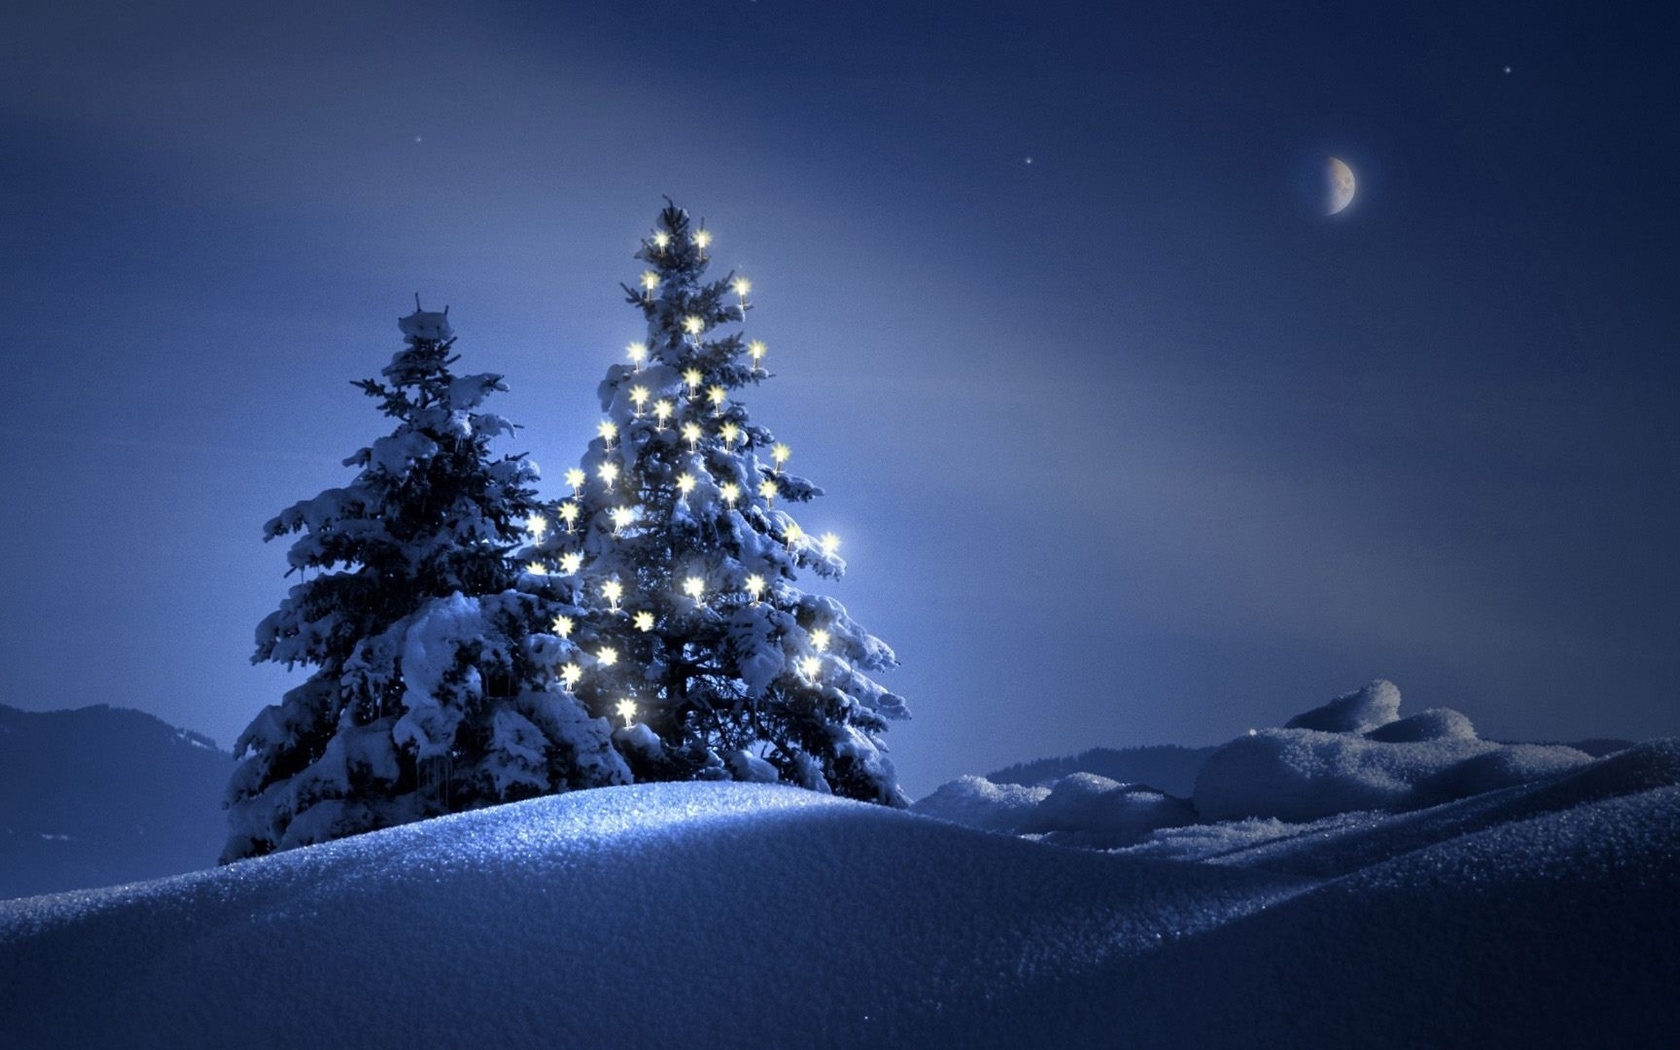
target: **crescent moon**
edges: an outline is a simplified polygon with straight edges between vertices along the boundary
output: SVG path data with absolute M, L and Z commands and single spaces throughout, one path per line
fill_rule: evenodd
M 1325 211 L 1325 215 L 1334 215 L 1344 211 L 1351 203 L 1356 193 L 1356 180 L 1353 172 L 1347 164 L 1338 158 L 1329 156 L 1326 167 L 1327 192 Z

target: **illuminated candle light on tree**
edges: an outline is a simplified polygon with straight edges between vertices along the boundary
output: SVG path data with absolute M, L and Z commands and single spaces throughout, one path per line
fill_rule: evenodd
M 787 546 L 790 551 L 804 542 L 805 536 L 802 527 L 795 523 L 790 523 L 785 533 Z
M 559 505 L 558 512 L 565 527 L 565 531 L 569 533 L 575 531 L 575 524 L 580 512 L 579 504 L 571 501 L 566 501 Z
M 638 417 L 641 415 L 650 396 L 650 391 L 646 387 L 636 386 L 631 389 L 629 396 Z
M 787 445 L 783 443 L 779 443 L 773 446 L 772 453 L 772 457 L 775 463 L 775 469 L 779 473 L 787 460 L 791 455 L 791 448 Z
M 773 506 L 775 497 L 778 493 L 778 487 L 775 481 L 770 479 L 766 479 L 759 484 L 758 491 L 761 498 L 765 499 L 768 505 Z
M 598 470 L 598 475 L 603 482 L 607 490 L 611 490 L 615 481 L 619 474 L 619 468 L 614 464 L 610 462 L 602 463 Z
M 690 576 L 684 581 L 683 590 L 697 605 L 701 602 L 705 587 L 703 579 L 696 576 Z
M 756 574 L 747 576 L 744 587 L 754 604 L 760 601 L 766 586 L 764 578 Z
M 708 390 L 708 397 L 714 409 L 714 414 L 721 414 L 727 397 L 727 391 L 723 386 L 715 385 Z
M 660 283 L 660 278 L 656 272 L 650 270 L 643 272 L 640 276 L 640 283 L 645 292 L 651 293 L 659 287 Z
M 691 451 L 698 451 L 698 446 L 702 437 L 702 430 L 700 426 L 693 422 L 683 424 L 682 431 L 684 438 L 690 442 Z
M 682 473 L 676 480 L 677 487 L 680 493 L 684 496 L 689 495 L 694 489 L 697 483 L 696 479 L 693 475 L 686 473 Z
M 731 482 L 726 482 L 720 486 L 719 491 L 721 497 L 726 507 L 732 508 L 736 500 L 739 498 L 740 492 L 739 486 Z
M 704 229 L 700 229 L 693 234 L 693 242 L 703 253 L 709 246 L 712 240 L 712 236 L 710 232 Z
M 657 248 L 662 250 L 668 247 L 670 243 L 670 235 L 666 232 L 662 230 L 654 233 L 653 240 Z
M 548 525 L 547 519 L 540 515 L 533 514 L 527 517 L 526 522 L 527 531 L 531 534 L 534 542 L 540 543 Z
M 731 286 L 738 297 L 738 309 L 744 321 L 747 308 L 746 296 L 751 289 L 750 281 L 744 277 L 736 277 Z
M 617 613 L 618 609 L 618 604 L 622 596 L 623 590 L 622 584 L 617 579 L 605 581 L 601 587 L 602 596 L 608 601 L 611 611 Z M 610 649 L 602 652 L 613 652 Z
M 568 552 L 560 557 L 560 566 L 563 572 L 569 575 L 574 575 L 579 571 L 582 565 L 583 557 L 580 552 Z
M 634 624 L 637 629 L 643 632 L 649 632 L 653 629 L 655 621 L 653 613 L 645 611 L 638 611 L 634 616 Z
M 645 344 L 641 342 L 633 342 L 627 345 L 627 354 L 637 370 L 641 369 L 647 357 L 648 350 Z
M 686 335 L 697 342 L 705 327 L 704 319 L 696 315 L 689 315 L 684 318 L 682 326 Z
M 546 576 L 548 573 L 546 566 L 537 561 L 532 561 L 526 566 L 526 570 L 529 574 L 539 576 Z
M 626 729 L 630 726 L 637 712 L 637 705 L 632 699 L 621 699 L 615 707 L 616 715 L 624 720 Z
M 566 470 L 565 477 L 565 482 L 573 488 L 573 496 L 575 497 L 581 494 L 581 490 L 586 480 L 585 472 L 577 467 Z
M 614 534 L 617 535 L 634 520 L 634 513 L 631 508 L 624 506 L 614 507 L 611 513 L 611 518 L 614 528 Z
M 837 534 L 830 532 L 826 532 L 821 537 L 819 541 L 824 554 L 830 556 L 835 555 L 840 545 L 840 539 Z
M 600 664 L 605 667 L 609 667 L 615 665 L 618 660 L 618 654 L 615 648 L 609 647 L 602 647 L 597 654 L 597 659 Z
M 814 681 L 820 673 L 822 668 L 822 660 L 816 656 L 806 656 L 801 659 L 798 664 L 801 674 L 806 678 Z
M 658 429 L 662 431 L 676 409 L 673 401 L 662 399 L 655 403 L 654 410 Z
M 568 691 L 573 689 L 581 676 L 582 668 L 574 663 L 570 663 L 561 668 L 560 674 L 564 686 Z
M 754 340 L 749 342 L 747 348 L 753 362 L 755 368 L 759 366 L 767 351 L 767 346 L 762 340 Z
M 553 632 L 562 639 L 568 638 L 575 627 L 575 623 L 573 619 L 567 616 L 562 615 L 556 617 L 552 624 Z
M 826 651 L 830 642 L 830 636 L 828 631 L 819 628 L 814 630 L 810 633 L 810 637 L 813 647 L 820 652 Z
M 606 448 L 610 449 L 617 435 L 617 426 L 611 420 L 604 420 L 598 426 L 598 434 L 603 440 Z
M 726 449 L 732 450 L 732 446 L 740 438 L 740 431 L 738 426 L 732 422 L 725 422 L 720 429 L 720 434 L 725 444 Z

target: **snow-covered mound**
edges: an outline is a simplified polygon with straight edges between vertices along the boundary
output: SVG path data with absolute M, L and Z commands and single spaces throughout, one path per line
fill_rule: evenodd
M 1254 731 L 1214 751 L 1198 775 L 1193 800 L 1202 819 L 1216 821 L 1265 816 L 1299 823 L 1356 810 L 1414 808 L 1518 784 L 1575 768 L 1592 760 L 1587 753 L 1559 745 L 1510 745 L 1478 739 L 1469 718 L 1455 711 L 1435 708 L 1404 719 L 1399 717 L 1400 693 L 1392 683 L 1381 680 L 1290 720 L 1285 728 Z
M 1126 748 L 1094 748 L 1069 756 L 1023 762 L 986 774 L 985 779 L 996 785 L 1011 784 L 1029 786 L 1044 784 L 1079 772 L 1090 773 L 1121 783 L 1144 785 L 1171 795 L 1187 798 L 1192 794 L 1196 776 L 1214 747 L 1193 748 L 1176 745 L 1151 745 Z
M 15 1046 L 904 1046 L 1320 1046 L 1651 1045 L 1680 1027 L 1680 796 L 1680 742 L 1650 744 L 1535 782 L 1408 814 L 1356 814 L 1300 826 L 1265 820 L 1161 830 L 1134 850 L 1106 853 L 1061 849 L 784 787 L 742 784 L 670 784 L 598 789 L 434 820 L 147 884 L 0 903 L 0 1029 Z
M 221 803 L 233 765 L 232 758 L 204 736 L 174 728 L 146 713 L 101 705 L 54 712 L 26 712 L 0 704 L 0 898 L 98 886 L 164 876 L 212 866 L 225 838 L 225 818 Z
M 1136 844 L 1154 830 L 1194 823 L 1197 815 L 1189 802 L 1146 787 L 1121 783 L 1090 773 L 1074 773 L 1041 786 L 999 785 L 980 777 L 966 776 L 943 785 L 931 795 L 912 804 L 913 812 L 984 830 L 1031 836 L 1059 845 L 1106 849 Z

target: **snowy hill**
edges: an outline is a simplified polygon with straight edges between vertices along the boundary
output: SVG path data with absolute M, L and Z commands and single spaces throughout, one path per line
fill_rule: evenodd
M 1119 782 L 1146 785 L 1176 796 L 1189 797 L 1202 766 L 1216 748 L 1212 747 L 1191 748 L 1175 745 L 1154 745 L 1121 749 L 1092 748 L 1076 755 L 1018 763 L 986 775 L 986 779 L 995 784 L 1012 784 L 1029 786 L 1083 772 L 1100 776 Z
M 24 1046 L 466 1046 L 1312 1046 L 1649 1045 L 1680 1025 L 1680 742 L 1655 742 L 1499 790 L 1409 812 L 1344 814 L 1302 825 L 1266 818 L 1159 830 L 1135 849 L 1110 853 L 1064 849 L 784 787 L 741 784 L 664 784 L 592 790 L 433 820 L 146 884 L 0 903 L 0 1028 Z
M 206 737 L 174 728 L 146 713 L 101 705 L 66 711 L 26 712 L 0 704 L 0 898 L 114 884 L 189 871 L 213 865 L 226 835 L 221 801 L 234 763 Z

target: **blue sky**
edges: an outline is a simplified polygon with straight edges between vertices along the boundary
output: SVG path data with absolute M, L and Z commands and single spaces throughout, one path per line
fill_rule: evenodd
M 749 274 L 776 377 L 745 403 L 795 449 L 794 467 L 829 491 L 803 518 L 842 535 L 852 574 L 835 591 L 904 661 L 889 678 L 916 714 L 888 737 L 913 795 L 957 774 L 1088 746 L 1220 741 L 1383 675 L 1398 682 L 1410 708 L 1456 706 L 1490 736 L 1544 738 L 1678 733 L 1680 413 L 1675 413 L 1679 213 L 1665 203 L 1680 144 L 1667 110 L 1674 14 L 1576 4 L 1297 5 L 1286 14 L 1241 5 L 929 4 L 730 2 L 303 4 L 281 13 L 191 1 L 135 6 L 27 4 L 0 48 L 0 289 L 9 310 L 10 380 L 0 385 L 4 702 L 35 709 L 105 702 L 141 708 L 228 742 L 288 678 L 248 664 L 253 626 L 284 594 L 282 549 L 259 541 L 269 515 L 348 476 L 339 463 L 384 424 L 348 383 L 384 365 L 414 293 L 452 310 L 464 366 L 508 375 L 501 406 L 554 487 L 594 430 L 596 382 L 639 327 L 616 287 L 637 272 L 630 255 L 667 193 L 715 230 L 717 260 Z M 1344 215 L 1316 213 L 1328 154 L 1354 165 L 1361 191 Z

